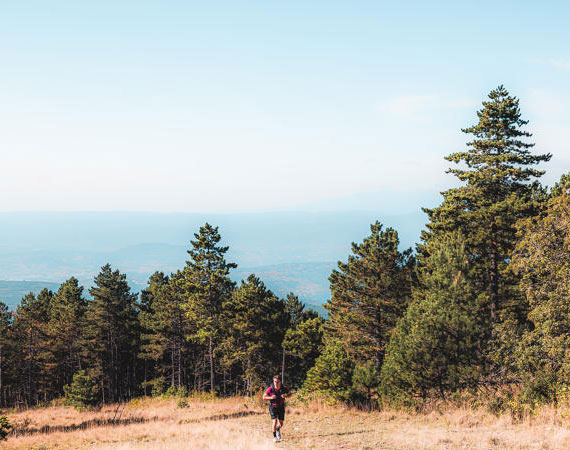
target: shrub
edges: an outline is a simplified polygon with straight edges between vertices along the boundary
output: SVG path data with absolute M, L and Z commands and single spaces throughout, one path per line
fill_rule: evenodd
M 351 392 L 353 369 L 353 364 L 342 345 L 339 341 L 332 341 L 325 346 L 322 354 L 316 360 L 314 367 L 309 370 L 303 388 L 307 392 L 313 392 L 337 400 L 347 400 L 350 396 Z
M 74 374 L 72 382 L 68 385 L 64 386 L 66 405 L 74 407 L 79 410 L 86 409 L 95 405 L 98 403 L 99 392 L 98 385 L 96 378 L 88 374 L 84 369 Z
M 158 397 L 163 395 L 165 391 L 164 387 L 165 381 L 164 377 L 158 377 L 151 380 L 145 381 L 140 385 L 145 389 L 151 387 L 151 397 Z
M 187 408 L 190 406 L 185 398 L 179 398 L 177 402 L 177 407 L 183 409 L 183 408 Z
M 177 387 L 175 386 L 170 386 L 163 395 L 164 398 L 176 398 L 187 397 L 188 395 L 188 391 L 186 387 L 182 386 Z
M 0 440 L 4 440 L 13 427 L 8 420 L 6 416 L 0 416 Z

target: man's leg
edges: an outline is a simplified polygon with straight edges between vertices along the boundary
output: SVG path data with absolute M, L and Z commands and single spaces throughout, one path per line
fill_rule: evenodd
M 274 418 L 276 419 L 273 419 L 273 428 L 272 430 L 274 435 L 274 437 L 278 426 L 278 422 L 279 422 L 278 418 Z
M 279 408 L 278 412 L 278 416 L 277 416 L 279 424 L 277 428 L 277 433 L 276 433 L 278 440 L 281 440 L 281 427 L 283 426 L 284 420 L 285 407 L 283 406 Z

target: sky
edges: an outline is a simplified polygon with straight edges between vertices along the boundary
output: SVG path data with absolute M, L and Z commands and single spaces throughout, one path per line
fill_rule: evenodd
M 239 212 L 305 210 L 383 209 L 402 214 L 439 201 L 438 192 L 455 184 L 443 156 L 463 149 L 468 137 L 459 130 L 476 123 L 476 113 L 489 91 L 501 83 L 518 98 L 537 152 L 554 154 L 542 182 L 549 185 L 570 169 L 570 5 L 567 1 L 448 1 L 288 1 L 284 2 L 111 1 L 29 1 L 0 3 L 0 211 L 86 211 Z

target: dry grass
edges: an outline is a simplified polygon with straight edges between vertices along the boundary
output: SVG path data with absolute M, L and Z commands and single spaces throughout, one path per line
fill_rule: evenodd
M 107 407 L 97 412 L 81 412 L 61 407 L 53 407 L 8 414 L 9 419 L 23 435 L 9 437 L 0 447 L 8 449 L 63 449 L 86 448 L 101 450 L 106 449 L 267 449 L 276 447 L 271 439 L 269 418 L 266 409 L 253 400 L 241 398 L 208 401 L 189 398 L 187 408 L 178 408 L 175 400 L 146 399 L 132 402 L 125 407 L 119 424 L 111 425 L 105 422 L 117 416 L 116 407 Z M 417 414 L 389 411 L 367 413 L 346 408 L 330 407 L 316 401 L 308 405 L 288 408 L 283 442 L 276 445 L 285 449 L 439 449 L 486 450 L 490 449 L 521 450 L 561 450 L 570 448 L 570 422 L 559 410 L 544 408 L 535 415 L 516 421 L 509 415 L 497 417 L 484 411 L 450 407 L 441 413 Z

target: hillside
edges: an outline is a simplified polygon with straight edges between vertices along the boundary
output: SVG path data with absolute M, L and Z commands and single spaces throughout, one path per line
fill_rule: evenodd
M 23 296 L 32 291 L 35 295 L 45 288 L 53 290 L 58 289 L 59 285 L 58 283 L 33 281 L 8 281 L 0 280 L 0 300 L 12 308 L 15 308 L 20 302 Z
M 126 405 L 109 405 L 98 411 L 81 412 L 61 407 L 38 408 L 22 412 L 8 412 L 8 418 L 16 427 L 17 436 L 10 436 L 2 446 L 7 450 L 41 449 L 47 450 L 64 448 L 68 449 L 127 450 L 177 450 L 183 448 L 220 450 L 307 449 L 460 450 L 523 450 L 540 449 L 559 450 L 568 449 L 570 445 L 570 432 L 562 418 L 565 412 L 545 408 L 518 421 L 507 415 L 498 417 L 482 410 L 473 410 L 448 407 L 426 414 L 414 414 L 387 410 L 371 413 L 343 408 L 327 407 L 317 402 L 302 406 L 292 398 L 286 416 L 282 443 L 272 443 L 269 417 L 266 406 L 248 398 L 236 397 L 231 399 L 205 400 L 189 398 L 182 401 L 171 399 L 138 399 Z
M 285 297 L 289 292 L 293 292 L 301 298 L 306 304 L 320 313 L 325 314 L 322 304 L 330 296 L 328 278 L 336 263 L 330 262 L 314 262 L 312 263 L 293 263 L 241 268 L 232 271 L 231 278 L 238 283 L 253 273 L 260 277 L 269 288 L 278 296 Z M 29 292 L 37 293 L 44 288 L 55 290 L 59 287 L 59 283 L 42 281 L 6 281 L 0 280 L 0 300 L 14 308 L 20 301 L 23 296 Z M 133 292 L 138 292 L 146 287 L 146 281 L 152 272 L 138 274 L 129 274 L 129 283 Z M 88 289 L 92 284 L 92 278 L 82 278 L 88 275 L 82 271 L 78 279 L 86 289 L 84 293 L 88 296 Z
M 346 260 L 350 252 L 352 242 L 358 242 L 369 233 L 371 223 L 378 220 L 397 229 L 400 235 L 402 248 L 414 246 L 426 217 L 422 212 L 406 214 L 384 214 L 367 211 L 343 212 L 278 212 L 251 214 L 212 214 L 108 212 L 59 212 L 0 213 L 0 278 L 6 280 L 42 282 L 38 286 L 51 287 L 75 275 L 87 289 L 102 266 L 107 263 L 127 274 L 129 282 L 134 292 L 144 288 L 150 274 L 157 270 L 169 273 L 184 267 L 190 241 L 200 225 L 207 221 L 220 227 L 223 243 L 230 247 L 227 258 L 239 266 L 231 276 L 236 282 L 255 272 L 279 297 L 294 291 L 308 304 L 318 309 L 329 297 L 328 277 L 338 260 Z M 4 285 L 0 300 L 15 305 L 26 291 L 37 289 L 33 284 L 30 288 L 14 288 Z

